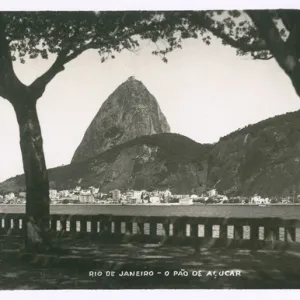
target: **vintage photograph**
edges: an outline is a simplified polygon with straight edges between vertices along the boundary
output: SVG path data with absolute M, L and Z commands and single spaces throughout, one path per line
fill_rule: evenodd
M 295 9 L 246 10 L 167 10 L 14 11 L 0 10 L 0 290 L 75 290 L 160 289 L 300 289 L 300 11 Z

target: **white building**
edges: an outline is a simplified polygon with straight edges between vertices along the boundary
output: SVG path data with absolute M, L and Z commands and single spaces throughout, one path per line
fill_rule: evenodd
M 143 191 L 134 191 L 133 196 L 134 199 L 139 200 L 141 199 Z
M 93 195 L 97 194 L 99 192 L 99 188 L 96 188 L 92 186 L 90 187 L 89 188 L 89 189 Z
M 80 202 L 84 202 L 93 203 L 95 202 L 95 200 L 90 190 L 81 190 L 79 195 L 78 198 Z
M 58 198 L 58 194 L 57 190 L 53 189 L 50 189 L 49 191 L 49 195 L 50 199 L 57 199 Z
M 15 198 L 15 194 L 11 192 L 12 193 L 9 193 L 4 196 L 5 200 L 11 200 Z
M 80 192 L 81 191 L 81 187 L 79 186 L 75 186 L 77 187 L 73 190 L 76 192 Z
M 61 198 L 62 197 L 68 197 L 70 194 L 69 190 L 63 190 L 59 192 Z
M 160 197 L 156 196 L 150 196 L 150 200 L 149 198 L 150 203 L 151 203 L 155 204 L 160 203 Z
M 19 197 L 22 198 L 26 198 L 26 192 L 19 192 Z
M 168 201 L 169 201 L 172 195 L 171 191 L 168 189 L 164 191 L 161 191 L 159 194 L 159 195 L 163 200 Z
M 121 198 L 121 191 L 117 189 L 116 189 L 112 191 L 111 190 L 112 199 L 115 201 L 119 201 Z
M 228 197 L 225 195 L 218 195 L 218 200 L 223 201 L 228 201 Z
M 208 195 L 209 197 L 213 197 L 217 195 L 218 194 L 216 189 L 211 189 L 213 190 L 208 191 Z
M 94 195 L 81 195 L 77 196 L 79 201 L 81 202 L 88 203 L 94 203 L 95 201 L 94 197 L 92 196 Z
M 81 190 L 80 193 L 80 195 L 84 196 L 88 196 L 92 195 L 91 191 L 89 190 Z
M 252 197 L 250 201 L 251 204 L 259 204 L 257 205 L 264 204 L 270 204 L 270 199 L 268 198 L 262 198 L 261 196 L 257 195 L 256 195 Z
M 179 199 L 179 204 L 181 204 L 188 205 L 193 204 L 193 199 L 189 198 L 183 198 Z
M 125 193 L 125 197 L 128 199 L 133 198 L 134 192 L 133 190 L 127 190 Z

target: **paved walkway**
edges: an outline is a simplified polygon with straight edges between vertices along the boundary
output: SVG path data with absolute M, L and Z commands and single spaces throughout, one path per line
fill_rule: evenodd
M 86 240 L 64 240 L 65 247 L 70 250 L 70 254 L 50 255 L 38 255 L 34 256 L 23 254 L 19 251 L 21 240 L 13 237 L 1 237 L 0 242 L 0 289 L 116 289 L 145 288 L 154 289 L 169 288 L 185 289 L 189 288 L 200 289 L 223 289 L 300 288 L 300 254 L 274 251 L 261 251 L 253 252 L 245 250 L 213 249 L 204 249 L 196 254 L 191 247 L 177 247 L 141 244 L 102 244 Z M 130 272 L 138 272 L 133 277 Z

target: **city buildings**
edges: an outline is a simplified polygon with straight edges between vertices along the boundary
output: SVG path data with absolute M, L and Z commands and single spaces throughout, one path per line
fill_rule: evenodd
M 117 189 L 116 189 L 112 191 L 111 190 L 111 195 L 113 200 L 115 201 L 119 201 L 121 198 L 121 191 Z
M 121 190 L 117 189 L 111 191 L 107 194 L 100 191 L 100 188 L 91 186 L 89 188 L 77 186 L 73 189 L 59 191 L 55 189 L 50 189 L 49 194 L 52 204 L 67 203 L 108 204 L 172 204 L 176 203 L 181 205 L 198 203 L 196 204 L 224 204 L 265 205 L 277 203 L 283 204 L 294 203 L 300 203 L 300 195 L 296 196 L 291 196 L 266 198 L 256 194 L 253 196 L 227 196 L 218 193 L 216 189 L 212 189 L 202 193 L 200 196 L 195 193 L 190 195 L 175 195 L 171 193 L 170 189 L 149 191 L 143 190 L 133 190 L 133 189 L 122 192 Z M 6 204 L 16 204 L 25 203 L 26 199 L 26 192 L 20 192 L 16 194 L 11 192 L 4 195 L 0 195 L 0 202 Z

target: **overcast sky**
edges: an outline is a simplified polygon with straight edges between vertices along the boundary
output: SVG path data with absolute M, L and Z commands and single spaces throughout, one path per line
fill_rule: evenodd
M 201 40 L 189 40 L 184 43 L 184 48 L 170 54 L 168 64 L 163 63 L 159 58 L 151 54 L 152 46 L 146 42 L 138 53 L 126 52 L 117 55 L 116 59 L 101 63 L 97 52 L 89 51 L 67 65 L 66 70 L 58 75 L 48 86 L 43 96 L 38 103 L 38 110 L 44 141 L 44 147 L 47 166 L 49 168 L 69 163 L 88 126 L 104 101 L 116 88 L 130 76 L 134 76 L 143 82 L 148 89 L 156 98 L 171 127 L 172 132 L 183 134 L 201 143 L 210 143 L 217 142 L 219 138 L 235 130 L 273 116 L 300 109 L 300 100 L 296 95 L 288 78 L 274 61 L 254 61 L 249 58 L 236 56 L 235 50 L 227 46 L 222 46 L 218 40 L 214 40 L 211 46 L 206 46 Z M 0 149 L 0 182 L 12 176 L 23 173 L 17 123 L 12 107 L 6 100 L 0 99 L 0 134 L 2 142 Z M 15 68 L 17 74 L 22 81 L 28 84 L 49 67 L 52 60 L 31 60 L 24 65 L 16 63 Z

